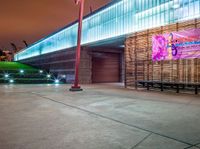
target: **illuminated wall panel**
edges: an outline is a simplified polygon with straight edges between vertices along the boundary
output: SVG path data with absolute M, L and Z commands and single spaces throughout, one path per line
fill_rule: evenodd
M 121 1 L 114 2 L 106 6 L 102 9 L 87 17 L 83 21 L 83 25 L 82 44 L 87 44 L 101 40 L 107 39 L 120 36 L 130 34 L 139 31 L 173 23 L 190 19 L 199 18 L 200 14 L 200 0 L 119 0 Z M 77 31 L 78 25 L 75 23 L 59 32 L 56 33 L 36 43 L 19 53 L 15 55 L 15 60 L 20 60 L 43 54 L 52 52 L 76 46 Z

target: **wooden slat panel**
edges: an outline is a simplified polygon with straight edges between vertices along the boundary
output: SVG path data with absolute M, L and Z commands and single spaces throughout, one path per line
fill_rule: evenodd
M 126 68 L 126 86 L 134 86 L 137 80 L 148 80 L 169 81 L 180 82 L 191 83 L 196 82 L 194 83 L 200 82 L 200 59 L 189 59 L 183 60 L 185 59 L 174 61 L 152 62 L 152 36 L 159 34 L 163 34 L 172 32 L 186 30 L 184 29 L 200 28 L 200 19 L 168 25 L 169 26 L 160 27 L 136 33 L 132 37 L 128 37 L 125 42 L 126 46 L 125 50 Z

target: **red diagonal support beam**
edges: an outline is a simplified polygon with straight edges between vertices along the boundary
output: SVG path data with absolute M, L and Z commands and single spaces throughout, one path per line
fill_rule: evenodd
M 75 79 L 74 84 L 70 89 L 70 91 L 82 91 L 82 90 L 79 84 L 79 70 L 80 58 L 81 48 L 81 44 L 82 28 L 82 24 L 84 9 L 84 0 L 75 0 L 75 3 L 78 5 L 80 5 L 79 12 L 78 30 L 77 46 L 76 51 L 76 57 L 75 72 Z

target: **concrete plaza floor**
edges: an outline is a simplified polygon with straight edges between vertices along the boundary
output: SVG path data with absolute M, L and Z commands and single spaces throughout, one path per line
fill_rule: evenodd
M 119 86 L 114 86 L 111 84 L 101 84 L 97 85 L 87 85 L 83 86 L 84 92 L 68 92 L 70 86 L 62 85 L 0 85 L 0 149 L 200 149 L 200 95 L 193 95 L 183 94 L 140 91 L 125 89 Z

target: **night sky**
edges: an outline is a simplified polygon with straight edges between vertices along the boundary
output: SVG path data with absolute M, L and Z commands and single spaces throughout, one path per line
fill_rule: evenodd
M 30 44 L 38 40 L 59 29 L 74 21 L 78 18 L 78 7 L 74 4 L 74 0 L 0 0 L 0 48 L 4 47 L 5 48 L 10 48 L 9 42 L 15 43 L 19 47 L 24 47 L 22 41 L 25 40 Z M 86 0 L 85 10 L 85 14 L 88 14 L 90 9 L 89 10 L 91 4 L 93 10 L 95 10 L 111 1 L 112 0 Z

